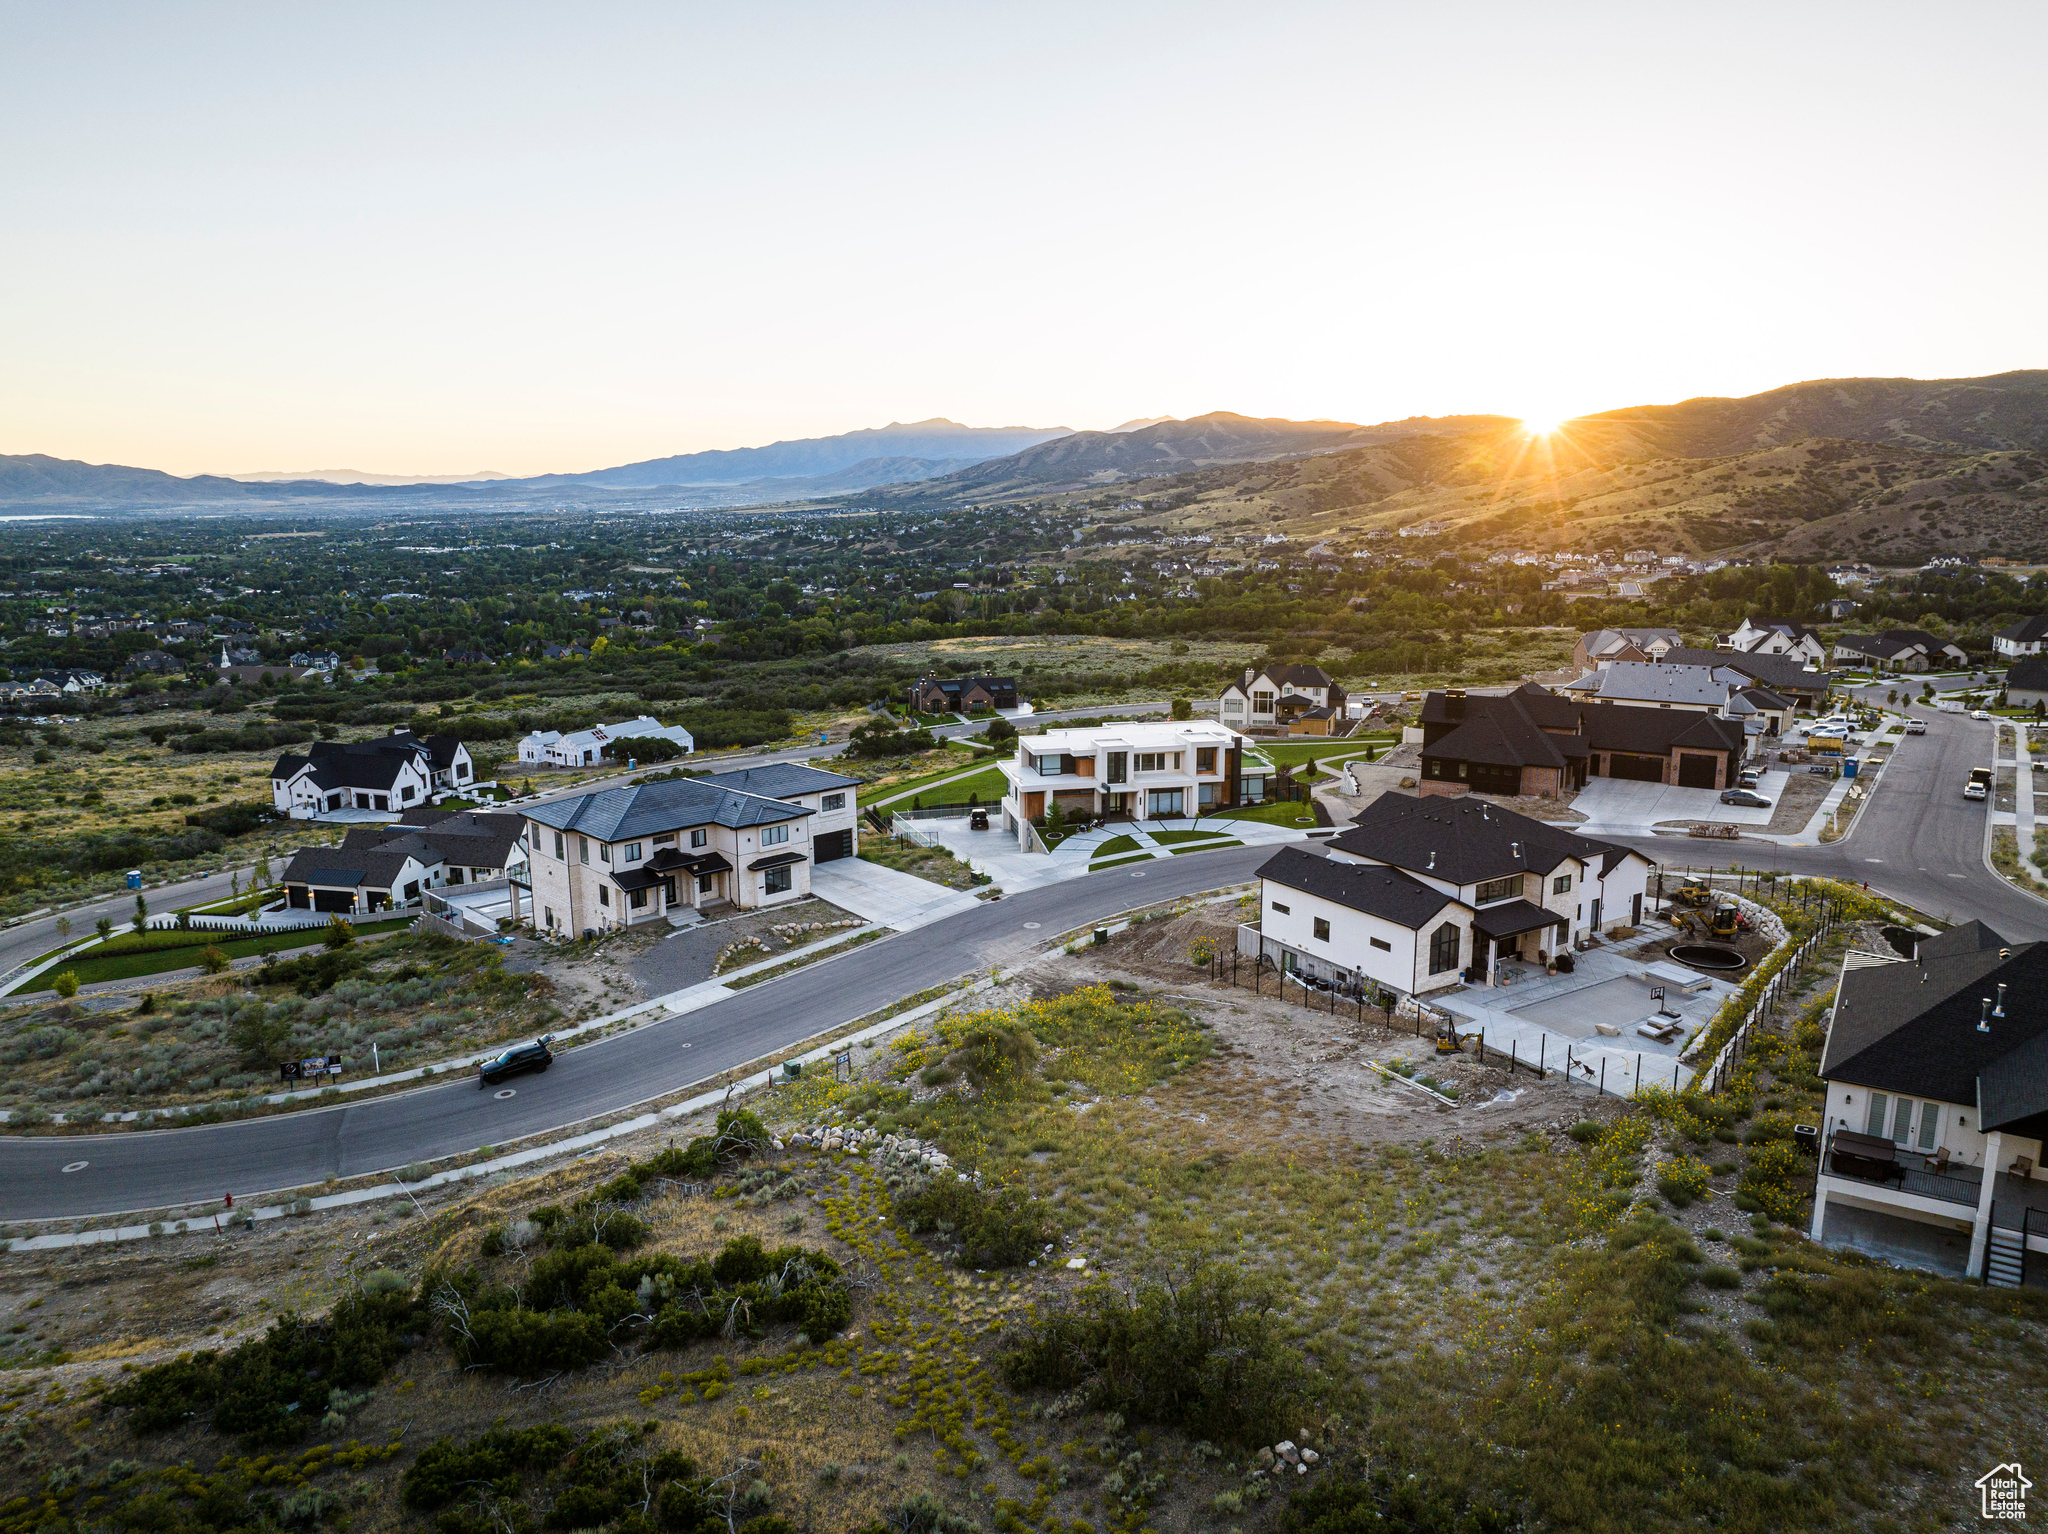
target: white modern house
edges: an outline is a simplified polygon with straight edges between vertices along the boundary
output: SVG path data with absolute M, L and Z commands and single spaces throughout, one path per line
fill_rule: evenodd
M 1845 956 L 1819 1072 L 1827 1086 L 1811 1236 L 1819 1242 L 1922 1250 L 1925 1264 L 2009 1287 L 2024 1283 L 2048 1251 L 2048 1179 L 2042 1168 L 2043 1141 L 2048 1135 L 2048 1013 L 2037 1002 L 2048 989 L 2048 943 L 2013 944 L 1974 920 L 1917 943 L 1913 958 L 1853 950 Z
M 664 918 L 672 911 L 726 904 L 749 910 L 788 903 L 809 894 L 813 850 L 810 823 L 820 812 L 776 797 L 736 790 L 708 779 L 664 778 L 539 805 L 525 812 L 530 919 L 539 930 L 573 937 Z
M 664 726 L 652 716 L 644 715 L 614 724 L 602 724 L 576 732 L 534 731 L 518 743 L 518 758 L 523 767 L 561 768 L 592 766 L 603 760 L 624 760 L 632 755 L 631 741 L 656 737 L 675 743 L 685 755 L 694 750 L 693 736 L 681 726 Z
M 1028 824 L 1041 821 L 1055 804 L 1069 819 L 1191 817 L 1244 803 L 1242 777 L 1249 742 L 1235 731 L 1207 720 L 1116 724 L 1054 731 L 1020 738 L 1016 756 L 1002 765 L 1007 785 L 1002 805 L 1004 829 L 1029 846 Z
M 1327 857 L 1301 847 L 1286 847 L 1260 868 L 1260 922 L 1240 928 L 1240 951 L 1347 989 L 1370 982 L 1405 995 L 1420 995 L 1471 981 L 1495 985 L 1501 958 L 1541 962 L 1578 944 L 1588 934 L 1641 923 L 1652 862 L 1641 854 L 1477 801 L 1418 798 L 1389 792 L 1364 809 L 1355 825 L 1327 843 Z

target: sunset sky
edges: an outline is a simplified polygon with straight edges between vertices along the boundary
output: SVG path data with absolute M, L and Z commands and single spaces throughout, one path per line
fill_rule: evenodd
M 1108 427 L 1131 417 L 1206 411 L 1357 420 L 1486 410 L 1543 417 L 1850 375 L 1962 376 L 2048 365 L 2048 194 L 2041 109 L 2048 8 L 2037 4 L 1395 5 L 435 5 L 0 6 L 0 449 L 201 473 L 330 468 L 427 473 L 570 470 L 943 415 L 972 424 Z

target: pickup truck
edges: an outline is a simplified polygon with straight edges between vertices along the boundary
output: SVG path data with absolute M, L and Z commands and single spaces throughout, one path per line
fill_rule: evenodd
M 1991 768 L 1986 767 L 1972 768 L 1962 795 L 1969 800 L 1982 800 L 1987 798 L 1992 780 Z

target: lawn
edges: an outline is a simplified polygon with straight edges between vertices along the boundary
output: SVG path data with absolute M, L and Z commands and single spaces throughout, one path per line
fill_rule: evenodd
M 1095 861 L 1090 863 L 1090 872 L 1101 871 L 1141 861 L 1153 861 L 1149 853 L 1140 853 L 1132 855 L 1112 858 L 1107 861 Z
M 97 958 L 89 957 L 91 951 L 61 968 L 74 974 L 81 985 L 146 977 L 197 966 L 207 943 L 201 934 L 195 934 L 202 941 L 176 947 L 136 952 L 117 952 Z M 231 960 L 321 944 L 322 929 L 311 928 L 219 942 L 221 952 Z M 359 936 L 369 936 L 408 928 L 415 918 L 407 917 L 355 926 Z M 48 984 L 59 971 L 54 970 L 37 978 Z
M 1132 835 L 1120 834 L 1108 839 L 1095 849 L 1093 856 L 1096 861 L 1107 858 L 1138 851 L 1140 846 Z M 1154 839 L 1163 841 L 1166 837 L 1163 835 Z
M 921 786 L 972 766 L 972 759 L 966 748 L 949 744 L 945 749 L 954 759 L 915 775 L 895 776 L 904 763 L 885 770 L 873 782 L 866 784 L 858 791 L 857 802 L 862 806 L 894 799 L 906 793 L 915 793 Z M 932 753 L 921 753 L 926 761 L 932 760 Z
M 1222 833 L 1217 831 L 1191 829 L 1189 830 L 1174 830 L 1152 833 L 1152 841 L 1164 845 L 1194 841 L 1207 841 Z
M 1395 737 L 1383 735 L 1350 737 L 1339 739 L 1298 739 L 1258 742 L 1257 749 L 1277 766 L 1298 766 L 1311 761 L 1326 759 L 1350 759 L 1376 751 L 1391 744 Z
M 999 803 L 1007 791 L 1007 780 L 999 767 L 991 766 L 981 771 L 926 791 L 913 793 L 912 797 L 924 808 L 973 803 L 992 805 Z M 892 806 L 899 809 L 909 807 L 900 799 Z
M 1290 827 L 1299 826 L 1312 826 L 1316 823 L 1312 802 L 1305 800 L 1300 802 L 1284 801 L 1272 801 L 1260 805 L 1218 810 L 1213 818 L 1253 821 Z
M 1244 845 L 1239 839 L 1226 837 L 1194 845 L 1177 845 L 1169 848 L 1173 855 L 1214 850 Z

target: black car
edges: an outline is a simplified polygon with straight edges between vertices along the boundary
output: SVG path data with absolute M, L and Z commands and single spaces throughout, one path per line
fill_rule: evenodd
M 554 1058 L 546 1036 L 529 1044 L 515 1046 L 494 1057 L 481 1061 L 478 1066 L 480 1089 L 525 1071 L 545 1072 Z

